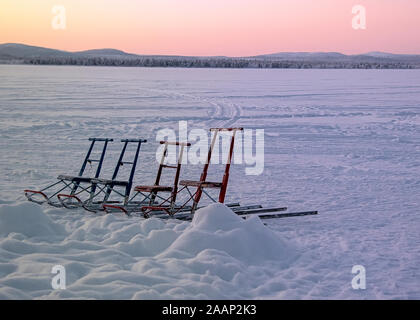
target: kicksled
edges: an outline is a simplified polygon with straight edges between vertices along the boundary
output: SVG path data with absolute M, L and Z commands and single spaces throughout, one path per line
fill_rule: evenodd
M 74 209 L 81 208 L 94 213 L 115 214 L 128 216 L 155 217 L 163 219 L 176 219 L 190 221 L 199 207 L 204 196 L 214 202 L 225 203 L 231 163 L 233 155 L 236 133 L 244 128 L 213 128 L 209 130 L 212 137 L 205 162 L 199 180 L 181 180 L 181 171 L 185 150 L 192 145 L 188 142 L 166 141 L 160 141 L 162 148 L 162 153 L 154 185 L 134 185 L 133 182 L 142 144 L 147 143 L 146 139 L 124 139 L 120 140 L 122 147 L 117 161 L 110 177 L 104 177 L 102 171 L 108 146 L 115 140 L 107 138 L 89 138 L 90 145 L 77 175 L 59 175 L 56 181 L 39 190 L 25 189 L 24 194 L 28 200 L 41 205 L 46 204 L 59 208 Z M 256 215 L 261 219 L 276 219 L 280 218 L 316 215 L 319 211 L 287 212 L 287 207 L 282 206 L 265 208 L 260 204 L 242 206 L 237 202 L 224 204 L 235 213 L 245 219 L 252 215 Z M 207 181 L 208 174 L 214 149 L 221 132 L 230 134 L 228 158 L 224 167 L 224 172 L 221 181 Z M 170 146 L 178 148 L 176 164 L 168 164 L 168 150 Z M 162 175 L 168 170 L 173 170 L 173 179 L 171 184 L 162 184 Z M 95 167 L 93 176 L 86 175 L 86 169 L 87 165 Z M 125 165 L 126 177 L 121 177 L 121 169 Z M 127 159 L 127 149 L 131 149 L 131 158 Z M 97 154 L 96 158 L 92 157 L 93 152 Z

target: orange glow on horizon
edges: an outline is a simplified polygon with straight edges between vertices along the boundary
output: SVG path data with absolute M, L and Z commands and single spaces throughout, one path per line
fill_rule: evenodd
M 384 51 L 396 53 L 420 53 L 420 43 L 417 38 L 420 31 L 420 20 L 417 16 L 420 12 L 420 0 L 402 0 L 398 1 L 386 0 L 282 0 L 146 0 L 19 0 L 2 0 L 0 4 L 0 43 L 14 42 L 72 51 L 100 48 L 113 48 L 139 54 L 217 55 L 244 56 L 287 51 L 333 51 L 351 54 L 373 51 Z M 353 16 L 350 9 L 357 4 L 365 6 L 367 11 L 367 30 L 353 30 L 351 23 Z M 66 30 L 55 30 L 50 26 L 53 18 L 52 7 L 58 4 L 66 7 Z

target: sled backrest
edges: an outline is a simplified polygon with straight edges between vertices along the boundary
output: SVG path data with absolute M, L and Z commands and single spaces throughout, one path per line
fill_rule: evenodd
M 107 149 L 108 143 L 113 141 L 113 139 L 105 138 L 91 138 L 87 139 L 92 142 L 91 143 L 88 151 L 86 155 L 81 168 L 79 172 L 78 176 L 83 176 L 87 163 L 92 164 L 92 162 L 96 162 L 97 164 L 95 175 L 95 178 L 98 178 L 100 174 L 105 155 Z M 93 150 L 96 142 L 103 142 L 103 147 L 99 159 L 92 159 L 91 156 Z
M 133 180 L 140 152 L 141 144 L 148 141 L 144 139 L 121 139 L 123 146 L 113 173 L 111 180 L 107 182 L 108 186 L 105 194 L 103 202 L 105 202 L 108 200 L 115 185 L 121 185 L 125 187 L 124 199 L 125 202 L 128 201 L 128 197 L 132 188 Z M 129 143 L 134 143 L 136 144 L 134 156 L 132 161 L 124 161 L 124 157 Z M 129 175 L 129 176 L 126 180 L 119 178 L 117 182 L 117 179 L 120 169 L 124 165 L 130 165 L 131 169 Z M 119 181 L 123 181 L 122 185 Z
M 164 168 L 176 169 L 173 186 L 172 195 L 172 201 L 175 201 L 178 190 L 178 185 L 181 168 L 182 163 L 183 155 L 185 148 L 191 146 L 191 143 L 185 142 L 160 141 L 160 144 L 163 144 L 164 146 L 159 167 L 156 178 L 155 183 L 156 187 L 160 184 L 160 180 L 162 175 L 162 172 Z M 180 146 L 179 154 L 177 160 L 177 165 L 171 165 L 165 164 L 168 156 L 168 145 Z
M 218 136 L 220 132 L 232 132 L 229 149 L 228 158 L 226 163 L 225 168 L 223 179 L 221 185 L 219 196 L 219 202 L 224 203 L 229 177 L 230 165 L 232 160 L 236 133 L 238 131 L 243 131 L 243 128 L 211 128 L 210 131 L 213 135 L 210 146 L 208 152 L 207 161 L 204 166 L 200 179 L 200 182 L 205 182 L 206 180 L 209 167 L 212 155 Z M 198 202 L 201 196 L 201 190 L 197 190 L 197 193 L 195 199 Z
M 116 179 L 121 166 L 126 165 L 131 165 L 130 175 L 129 176 L 128 181 L 132 182 L 136 168 L 137 163 L 141 146 L 142 143 L 146 143 L 147 141 L 148 140 L 140 139 L 122 139 L 121 142 L 124 143 L 123 148 L 121 152 L 116 166 L 112 177 L 112 181 Z M 135 152 L 134 157 L 132 161 L 124 161 L 124 156 L 127 149 L 127 147 L 129 143 L 136 143 Z

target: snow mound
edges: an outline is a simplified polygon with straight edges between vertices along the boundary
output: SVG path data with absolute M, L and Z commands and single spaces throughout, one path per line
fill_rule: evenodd
M 249 264 L 259 264 L 270 260 L 287 262 L 296 256 L 296 248 L 292 245 L 281 238 L 273 231 L 265 226 L 257 216 L 244 220 L 223 204 L 215 203 L 199 210 L 196 212 L 190 227 L 180 236 L 176 239 L 170 247 L 161 254 L 161 257 L 177 257 L 182 253 L 194 257 L 206 250 L 210 250 L 218 252 L 223 255 L 226 254 L 242 262 Z
M 26 202 L 13 205 L 0 205 L 0 236 L 7 236 L 11 233 L 15 233 L 24 235 L 27 237 L 44 237 L 61 235 L 65 235 L 65 228 L 56 223 L 47 215 L 44 212 L 40 206 L 35 204 Z

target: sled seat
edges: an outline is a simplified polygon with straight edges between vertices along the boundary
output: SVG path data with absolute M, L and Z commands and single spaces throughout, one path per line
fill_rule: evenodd
M 173 188 L 174 187 L 169 186 L 153 185 L 143 185 L 139 186 L 136 186 L 134 189 L 135 191 L 140 192 L 172 192 Z
M 204 188 L 220 188 L 222 187 L 222 183 L 217 182 L 201 181 L 186 180 L 182 180 L 181 182 L 180 180 L 180 185 L 185 186 L 195 187 Z
M 59 175 L 57 178 L 57 179 L 66 181 L 77 182 L 83 182 L 90 183 L 92 179 L 93 178 L 87 177 L 75 176 L 63 175 Z
M 91 182 L 97 184 L 109 185 L 118 186 L 127 186 L 130 182 L 131 181 L 125 180 L 120 180 L 104 179 L 100 178 L 96 179 L 92 178 L 94 179 L 91 179 Z

